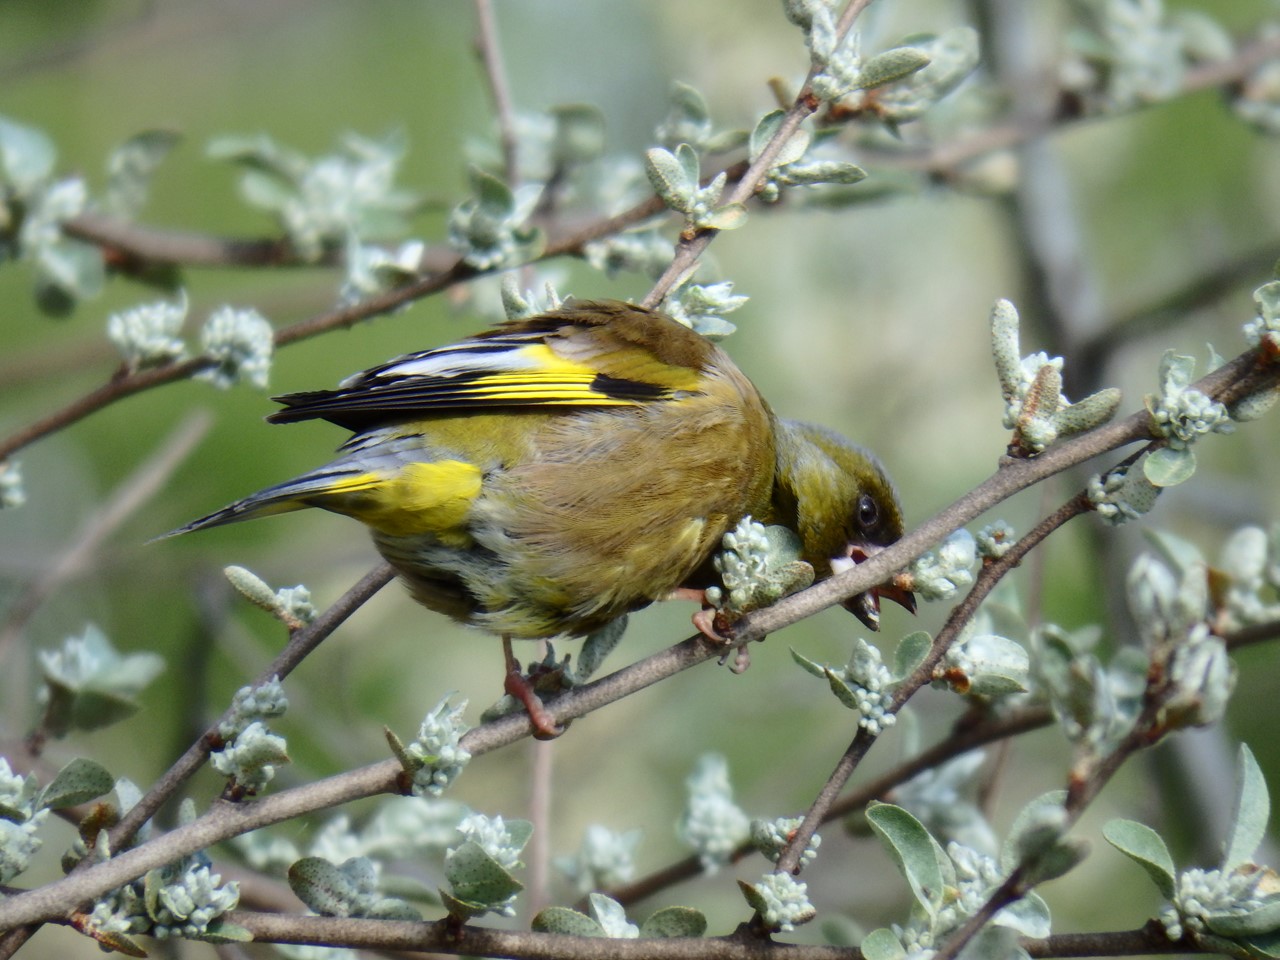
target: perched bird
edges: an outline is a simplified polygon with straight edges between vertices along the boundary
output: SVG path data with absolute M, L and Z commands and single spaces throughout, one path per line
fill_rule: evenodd
M 655 600 L 693 595 L 716 580 L 710 561 L 724 534 L 746 516 L 796 532 L 819 580 L 897 540 L 904 531 L 900 505 L 889 479 L 874 456 L 830 430 L 776 417 L 755 387 L 717 345 L 661 313 L 618 301 L 570 301 L 558 310 L 504 324 L 456 343 L 404 356 L 348 378 L 335 390 L 287 394 L 270 422 L 325 419 L 354 432 L 332 462 L 182 526 L 175 534 L 313 506 L 352 517 L 369 526 L 376 547 L 424 606 L 503 637 L 511 673 L 510 639 L 583 636 Z M 878 620 L 877 590 L 845 603 L 874 629 Z M 536 727 L 549 723 L 534 696 L 509 679 L 508 690 L 525 699 Z M 912 608 L 911 594 L 883 587 L 878 591 Z

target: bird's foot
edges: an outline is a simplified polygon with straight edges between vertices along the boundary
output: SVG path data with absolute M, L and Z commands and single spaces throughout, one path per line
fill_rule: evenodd
M 504 680 L 504 691 L 524 706 L 534 730 L 533 736 L 537 739 L 548 740 L 557 738 L 564 733 L 566 727 L 558 725 L 539 697 L 534 685 L 541 678 L 536 664 L 529 677 L 525 676 L 518 661 L 514 657 L 509 638 L 504 637 L 503 642 L 506 665 L 506 674 Z
M 734 655 L 733 663 L 730 669 L 735 673 L 740 674 L 746 671 L 750 664 L 750 655 L 747 643 L 735 644 L 733 623 L 724 610 L 709 606 L 705 606 L 691 617 L 694 626 L 709 640 L 717 646 L 727 648 L 718 661 L 721 666 L 729 660 L 730 654 Z M 693 591 L 682 588 L 682 592 L 697 594 L 697 596 L 685 596 L 684 599 L 695 599 L 705 603 L 704 591 Z

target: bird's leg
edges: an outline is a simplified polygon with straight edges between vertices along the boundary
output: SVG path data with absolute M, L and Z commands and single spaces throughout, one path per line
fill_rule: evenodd
M 564 728 L 558 726 L 523 673 L 519 662 L 515 659 L 510 636 L 503 636 L 502 640 L 506 671 L 504 683 L 504 691 L 524 705 L 534 729 L 534 737 L 540 739 L 554 739 L 564 732 Z

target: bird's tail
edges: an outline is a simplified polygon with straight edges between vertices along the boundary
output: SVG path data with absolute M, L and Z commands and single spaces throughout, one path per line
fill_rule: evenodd
M 377 482 L 377 477 L 363 469 L 331 465 L 247 496 L 208 515 L 192 521 L 156 538 L 161 539 L 231 523 L 300 510 L 310 507 L 329 507 L 336 496 L 357 493 Z

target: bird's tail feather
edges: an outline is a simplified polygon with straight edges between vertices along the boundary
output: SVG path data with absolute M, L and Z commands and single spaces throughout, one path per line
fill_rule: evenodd
M 373 478 L 364 470 L 331 468 L 313 472 L 254 493 L 205 516 L 192 521 L 156 538 L 161 539 L 231 523 L 290 512 L 314 506 L 324 506 L 325 497 L 354 492 L 367 486 Z

